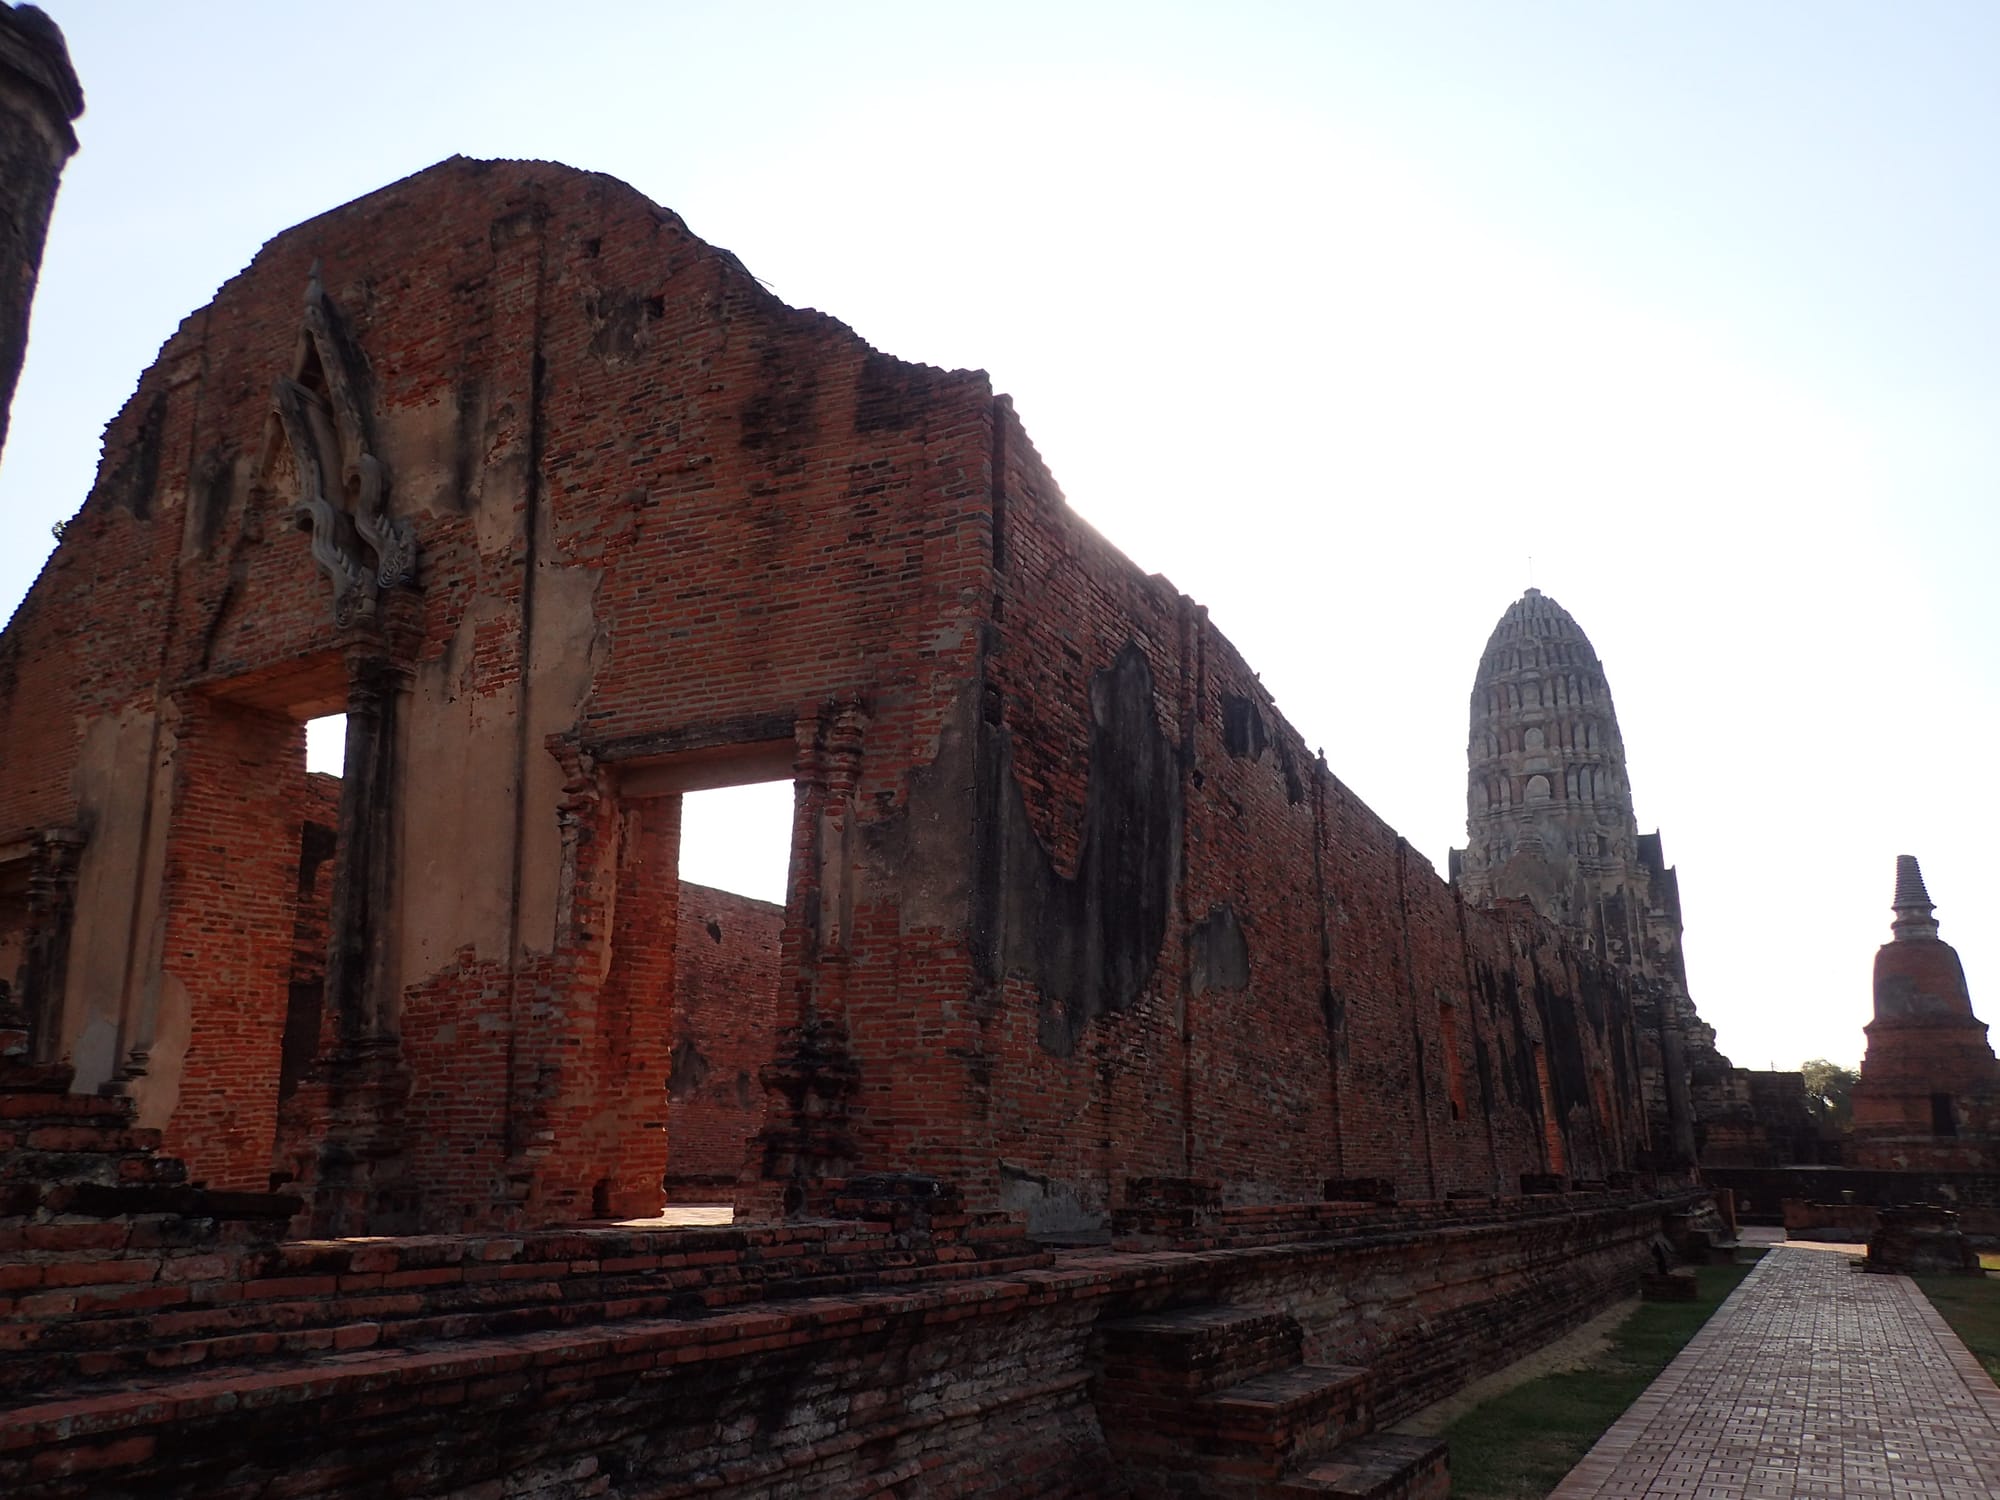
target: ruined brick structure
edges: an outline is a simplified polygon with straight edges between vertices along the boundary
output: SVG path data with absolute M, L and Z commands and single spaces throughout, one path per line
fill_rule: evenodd
M 71 123 L 82 114 L 83 96 L 60 30 L 39 8 L 0 1 L 0 448 L 4 448 L 12 397 L 25 355 L 32 301 L 61 172 L 78 145 Z
M 1155 1494 L 1164 1443 L 1202 1494 L 1339 1494 L 1327 1454 L 1412 1496 L 1441 1493 L 1439 1452 L 1377 1439 L 1371 1429 L 1569 1325 L 1632 1285 L 1681 1177 L 1648 1175 L 1646 973 L 1517 903 L 1468 904 L 1313 756 L 1203 609 L 1081 523 L 984 374 L 903 365 L 825 316 L 780 304 L 734 259 L 622 184 L 561 166 L 452 160 L 282 234 L 171 338 L 108 433 L 99 480 L 0 644 L 0 894 L 0 939 L 18 959 L 20 1004 L 0 1060 L 2 1282 L 26 1333 L 0 1351 L 0 1487 L 56 1497 L 121 1486 L 225 1494 L 284 1470 L 296 1495 L 397 1483 L 419 1493 L 881 1494 Z M 685 792 L 781 777 L 795 789 L 787 897 L 777 913 L 681 885 L 678 822 Z M 734 1202 L 732 1229 L 606 1228 L 659 1211 L 679 1169 Z M 304 723 L 340 711 L 348 727 L 339 791 L 304 770 Z
M 1237 1202 L 1316 1196 L 1327 1178 L 1376 1177 L 1423 1194 L 1508 1188 L 1528 1173 L 1599 1178 L 1637 1163 L 1632 996 L 1621 970 L 1529 919 L 1473 915 L 1309 753 L 1199 606 L 1129 564 L 1068 511 L 1009 407 L 978 374 L 899 365 L 826 318 L 779 305 L 730 259 L 615 182 L 554 168 L 451 162 L 284 235 L 176 334 L 110 431 L 101 479 L 5 638 L 0 823 L 27 841 L 81 828 L 62 995 L 34 994 L 82 1088 L 119 1087 L 203 1181 L 246 1190 L 290 1169 L 324 1230 L 517 1226 L 658 1208 L 680 792 L 788 774 L 798 790 L 791 885 L 777 965 L 783 996 L 759 1081 L 775 1098 L 737 1195 L 760 1213 L 856 1171 L 923 1172 L 1041 1226 L 1098 1227 L 1133 1178 L 1215 1178 Z M 319 1139 L 274 1144 L 301 884 L 304 720 L 348 712 L 323 993 L 336 1026 L 303 1082 Z
M 1898 858 L 1891 940 L 1878 950 L 1873 971 L 1874 1018 L 1865 1028 L 1867 1044 L 1859 1081 L 1854 1088 L 1850 1157 L 1856 1168 L 1989 1174 L 2000 1170 L 2000 1072 L 1983 1023 L 1974 1014 L 1957 951 L 1941 939 L 1917 860 L 1906 854 Z
M 1677 872 L 1665 863 L 1660 834 L 1639 834 L 1620 731 L 1604 666 L 1574 617 L 1538 589 L 1531 588 L 1502 614 L 1482 653 L 1471 698 L 1468 750 L 1468 845 L 1451 853 L 1451 876 L 1472 905 L 1522 901 L 1585 948 L 1632 976 L 1649 1146 L 1662 1161 L 1764 1167 L 1793 1160 L 1806 1127 L 1803 1084 L 1796 1074 L 1752 1075 L 1732 1067 L 1688 995 Z

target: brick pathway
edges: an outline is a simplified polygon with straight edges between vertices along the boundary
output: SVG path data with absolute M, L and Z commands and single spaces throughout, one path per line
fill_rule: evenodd
M 1929 1500 L 1990 1500 L 2000 1493 L 2000 1391 L 1907 1277 L 1860 1274 L 1851 1256 L 1831 1249 L 1773 1248 L 1675 1360 L 1554 1491 L 1550 1499 L 1671 1497 L 1675 1500 L 1828 1500 L 1832 1497 L 1914 1496 Z

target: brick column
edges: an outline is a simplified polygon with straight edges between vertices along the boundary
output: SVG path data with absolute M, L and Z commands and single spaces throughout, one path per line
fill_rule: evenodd
M 789 1216 L 806 1212 L 811 1181 L 843 1178 L 854 1168 L 856 1149 L 849 1123 L 860 1076 L 851 1054 L 845 999 L 853 904 L 855 792 L 860 772 L 865 717 L 850 703 L 805 716 L 798 720 L 794 844 L 781 974 L 792 981 L 796 1022 L 780 1031 L 777 1056 L 760 1074 L 765 1088 L 776 1094 L 762 1138 L 761 1176 L 738 1188 L 738 1217 L 781 1210 Z
M 321 1237 L 414 1229 L 417 1203 L 403 1176 L 405 1110 L 411 1084 L 398 1039 L 399 998 L 391 954 L 395 888 L 395 833 L 399 809 L 398 727 L 411 679 L 408 648 L 417 605 L 413 596 L 400 591 L 384 596 L 380 630 L 371 625 L 350 633 L 347 648 L 348 690 L 345 751 L 324 992 L 337 1040 L 316 1062 L 287 1111 L 286 1141 L 280 1151 L 307 1197 L 308 1232 Z

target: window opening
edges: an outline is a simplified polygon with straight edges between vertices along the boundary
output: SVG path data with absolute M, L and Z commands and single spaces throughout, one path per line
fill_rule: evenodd
M 346 714 L 334 714 L 306 720 L 306 767 L 308 772 L 339 777 L 344 773 Z

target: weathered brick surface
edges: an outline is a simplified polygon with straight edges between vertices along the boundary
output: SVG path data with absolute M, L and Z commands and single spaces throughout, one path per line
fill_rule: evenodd
M 673 1049 L 666 1090 L 666 1190 L 669 1201 L 727 1201 L 746 1168 L 762 1123 L 766 1097 L 759 1075 L 775 1049 L 778 962 L 784 915 L 781 906 L 685 883 L 681 886 L 672 988 L 674 999 Z
M 196 1160 L 200 1176 L 217 1187 L 255 1191 L 269 1185 L 288 997 L 293 968 L 298 914 L 299 810 L 307 801 L 302 724 L 253 709 L 190 694 L 183 711 L 176 791 L 177 818 L 166 845 L 160 1005 L 185 1007 L 186 1050 L 180 1065 L 181 1095 L 165 1124 L 167 1150 Z

